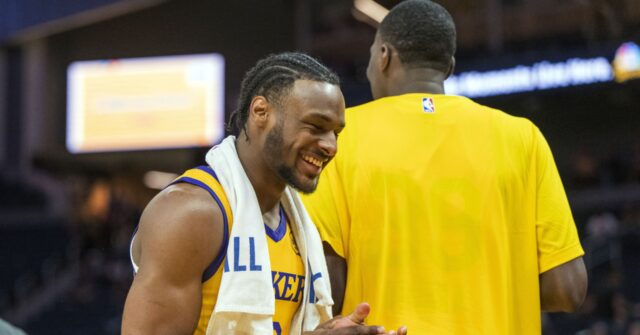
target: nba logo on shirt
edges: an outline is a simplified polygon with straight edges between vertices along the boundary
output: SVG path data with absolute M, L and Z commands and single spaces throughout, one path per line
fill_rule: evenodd
M 435 108 L 434 103 L 432 98 L 426 98 L 426 97 L 422 99 L 422 103 L 423 111 L 426 113 L 433 113 L 435 112 Z

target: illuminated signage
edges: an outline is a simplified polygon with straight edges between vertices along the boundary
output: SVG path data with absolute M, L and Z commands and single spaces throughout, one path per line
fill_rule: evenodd
M 574 58 L 561 62 L 554 63 L 546 61 L 542 61 L 529 66 L 521 65 L 506 69 L 483 72 L 471 71 L 452 76 L 445 81 L 445 91 L 449 94 L 471 97 L 482 97 L 534 91 L 612 81 L 613 77 L 612 67 L 607 59 L 603 57 L 585 59 Z
M 640 78 L 640 47 L 636 44 L 632 42 L 628 42 L 623 44 L 617 49 L 613 63 L 616 82 L 623 82 L 631 79 Z
M 509 68 L 482 72 L 476 71 L 465 72 L 452 76 L 445 81 L 445 90 L 447 94 L 459 95 L 473 98 L 525 92 L 599 83 L 613 81 L 622 82 L 632 79 L 640 78 L 640 47 L 631 41 L 621 45 L 617 50 L 612 64 L 606 57 L 586 58 L 573 58 L 560 62 L 541 61 L 531 65 L 520 65 Z
M 72 153 L 194 147 L 210 146 L 220 141 L 224 134 L 224 57 L 219 54 L 199 54 L 155 57 L 73 62 L 68 69 L 67 148 Z

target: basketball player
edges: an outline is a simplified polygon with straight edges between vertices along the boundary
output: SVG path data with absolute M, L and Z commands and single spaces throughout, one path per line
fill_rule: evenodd
M 369 311 L 368 305 L 360 304 L 351 315 L 326 321 L 330 316 L 318 302 L 322 268 L 326 271 L 320 239 L 317 235 L 318 253 L 314 255 L 310 246 L 314 241 L 307 231 L 296 230 L 296 220 L 304 220 L 306 213 L 295 212 L 296 198 L 286 207 L 286 195 L 290 194 L 287 184 L 303 192 L 314 192 L 323 166 L 336 154 L 336 137 L 344 126 L 344 101 L 337 76 L 313 58 L 300 53 L 283 53 L 262 59 L 246 74 L 241 87 L 238 110 L 232 115 L 231 124 L 236 137 L 230 136 L 206 155 L 209 165 L 187 171 L 172 184 L 157 195 L 145 209 L 131 247 L 132 261 L 137 271 L 125 305 L 122 328 L 122 334 L 301 334 L 303 329 L 308 329 L 308 315 L 320 314 L 309 334 L 382 334 L 380 327 L 362 325 Z M 241 232 L 256 226 L 264 237 L 252 235 L 245 240 Z M 258 300 L 265 296 L 275 302 L 275 312 L 270 316 L 269 303 Z M 257 213 L 257 224 L 247 221 L 252 209 Z M 268 283 L 262 290 L 251 290 L 259 286 L 266 275 Z M 305 245 L 309 253 L 302 258 L 300 245 Z M 322 262 L 314 264 L 307 260 L 319 256 Z M 248 280 L 238 288 L 238 280 Z M 260 246 L 261 237 L 264 242 L 264 250 Z
M 563 187 L 549 147 L 539 129 L 529 121 L 479 104 L 460 96 L 445 95 L 443 81 L 453 72 L 456 35 L 453 20 L 444 8 L 432 1 L 406 0 L 394 7 L 381 23 L 371 47 L 367 74 L 375 101 L 346 110 L 345 117 L 348 126 L 339 138 L 340 153 L 325 169 L 317 191 L 303 199 L 326 244 L 332 277 L 333 292 L 338 310 L 344 297 L 343 311 L 349 311 L 360 301 L 368 301 L 374 308 L 367 321 L 389 327 L 402 323 L 418 334 L 541 334 L 541 311 L 574 311 L 584 299 L 587 282 L 582 250 Z

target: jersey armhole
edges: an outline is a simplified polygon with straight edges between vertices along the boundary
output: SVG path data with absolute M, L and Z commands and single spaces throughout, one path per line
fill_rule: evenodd
M 201 187 L 207 191 L 212 197 L 220 208 L 223 218 L 223 240 L 220 249 L 212 262 L 205 270 L 202 277 L 202 282 L 204 282 L 211 278 L 217 271 L 225 258 L 229 240 L 229 218 L 227 214 L 227 209 L 219 195 L 219 191 L 224 197 L 224 192 L 214 171 L 209 166 L 201 166 L 188 171 L 171 183 L 170 185 L 181 183 L 186 183 Z M 202 171 L 212 178 L 208 181 L 213 185 L 210 186 L 205 182 L 194 176 L 200 173 L 198 171 Z

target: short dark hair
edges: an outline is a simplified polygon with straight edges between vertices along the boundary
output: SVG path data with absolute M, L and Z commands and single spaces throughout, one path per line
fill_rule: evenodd
M 340 84 L 339 77 L 324 65 L 309 55 L 297 52 L 286 52 L 278 54 L 272 54 L 258 61 L 256 65 L 246 73 L 241 85 L 237 108 L 231 115 L 227 129 L 232 134 L 238 136 L 242 131 L 246 131 L 246 123 L 251 102 L 254 97 L 260 95 L 275 103 L 280 103 L 280 99 L 289 92 L 296 80 L 305 79 L 336 85 Z
M 456 32 L 455 25 L 451 16 L 447 10 L 437 3 L 427 0 L 407 0 L 395 5 L 381 23 L 378 32 L 382 41 L 390 44 L 396 49 L 403 64 L 410 67 L 428 67 L 445 72 L 448 68 L 456 49 Z

